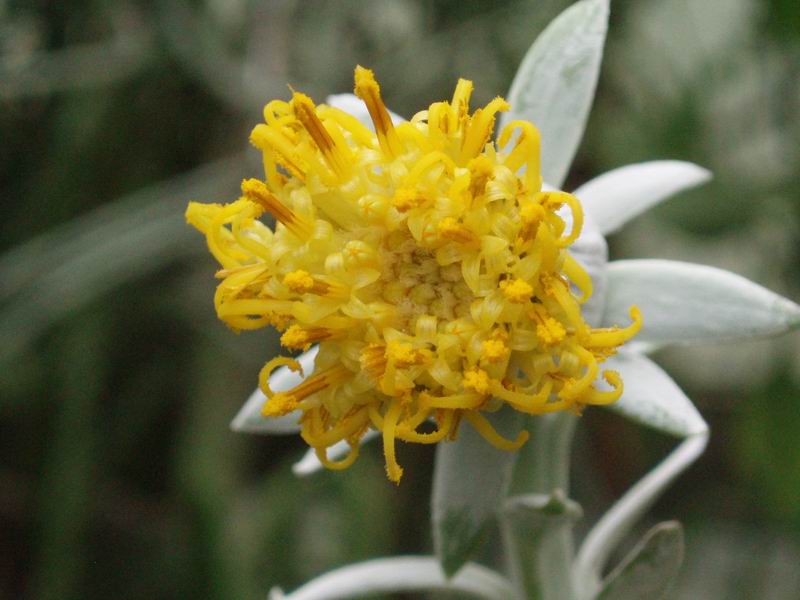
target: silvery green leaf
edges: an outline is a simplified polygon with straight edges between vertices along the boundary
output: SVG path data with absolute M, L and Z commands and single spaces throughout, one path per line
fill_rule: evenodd
M 711 178 L 711 172 L 692 163 L 672 160 L 665 160 L 634 164 L 612 170 L 588 182 L 576 189 L 573 193 L 581 202 L 587 213 L 591 214 L 603 234 L 607 235 L 616 231 L 632 219 L 659 203 L 682 191 L 703 184 Z
M 535 494 L 509 498 L 501 511 L 501 523 L 511 568 L 512 577 L 522 597 L 546 600 L 572 600 L 574 596 L 571 569 L 573 554 L 572 527 L 582 515 L 581 507 L 570 500 L 559 490 L 549 495 Z
M 561 186 L 580 142 L 592 103 L 601 63 L 608 22 L 608 0 L 581 0 L 564 11 L 541 33 L 525 56 L 512 83 L 508 96 L 512 109 L 501 116 L 500 128 L 512 120 L 521 119 L 533 122 L 540 130 L 542 141 L 542 160 L 541 169 L 543 178 L 557 187 Z
M 307 583 L 293 592 L 286 595 L 277 589 L 270 592 L 270 600 L 341 600 L 359 598 L 372 594 L 387 594 L 397 592 L 449 591 L 462 597 L 490 600 L 518 600 L 511 584 L 501 575 L 485 567 L 475 564 L 468 564 L 454 577 L 448 579 L 444 575 L 435 557 L 421 556 L 404 556 L 391 558 L 376 559 L 343 567 L 327 573 Z
M 579 237 L 569 248 L 569 252 L 586 271 L 592 280 L 593 294 L 581 307 L 583 317 L 589 325 L 598 326 L 603 315 L 604 310 L 605 290 L 607 284 L 606 269 L 608 258 L 608 247 L 605 239 L 589 213 L 584 215 L 584 223 Z
M 260 389 L 256 389 L 240 410 L 231 423 L 231 429 L 238 432 L 266 434 L 296 434 L 300 429 L 298 422 L 300 417 L 299 410 L 281 417 L 264 417 L 261 411 L 267 399 Z M 315 346 L 297 358 L 303 369 L 303 376 L 284 366 L 278 368 L 270 375 L 270 387 L 276 392 L 289 390 L 300 383 L 314 371 L 314 360 L 318 351 L 318 346 Z
M 689 436 L 659 464 L 622 496 L 603 516 L 590 531 L 583 542 L 577 556 L 574 570 L 576 583 L 579 587 L 579 598 L 593 598 L 600 588 L 600 578 L 610 554 L 638 520 L 677 477 L 702 454 L 708 440 L 708 432 Z
M 485 440 L 467 423 L 463 423 L 456 441 L 437 444 L 432 495 L 432 519 L 434 546 L 438 558 L 446 574 L 451 577 L 468 561 L 478 546 L 488 524 L 502 504 L 508 491 L 517 454 L 495 448 Z M 521 413 L 506 407 L 489 416 L 492 425 L 503 435 L 513 439 L 520 430 L 523 420 Z
M 624 386 L 623 394 L 617 402 L 610 404 L 607 408 L 639 423 L 681 438 L 707 431 L 708 426 L 690 400 L 670 377 L 657 365 L 647 357 L 629 352 L 621 352 L 604 362 L 602 367 L 620 372 Z
M 604 326 L 627 324 L 630 320 L 628 313 L 630 305 L 639 306 L 644 320 L 643 327 L 635 339 L 639 342 L 661 345 L 722 342 L 776 335 L 800 326 L 800 306 L 736 274 L 717 268 L 667 260 L 628 260 L 611 262 L 608 266 L 608 284 L 603 322 Z
M 305 453 L 302 459 L 293 465 L 292 470 L 295 475 L 299 477 L 307 476 L 317 472 L 324 468 L 322 464 L 319 460 L 313 447 Z M 350 452 L 350 446 L 345 440 L 341 440 L 327 449 L 329 459 L 333 461 L 344 458 Z M 361 446 L 379 437 L 379 431 L 372 429 L 368 429 L 360 441 Z
M 676 521 L 661 523 L 649 530 L 643 538 L 626 557 L 604 580 L 602 590 L 597 600 L 662 600 L 678 573 L 684 557 L 684 539 L 682 526 Z
M 374 125 L 364 102 L 353 94 L 346 93 L 344 94 L 338 94 L 327 96 L 325 103 L 330 106 L 341 110 L 355 117 L 364 125 L 374 131 Z M 389 112 L 392 122 L 397 125 L 407 120 L 389 110 Z

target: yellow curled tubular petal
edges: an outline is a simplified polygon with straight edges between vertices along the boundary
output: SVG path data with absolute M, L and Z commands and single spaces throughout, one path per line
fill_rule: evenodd
M 519 134 L 514 148 L 505 159 L 504 164 L 513 172 L 517 172 L 524 164 L 526 168 L 525 177 L 535 192 L 541 187 L 540 163 L 541 137 L 537 128 L 529 122 L 520 120 L 514 120 L 505 125 L 498 140 L 499 148 L 505 148 L 514 132 L 518 130 Z
M 404 422 L 397 429 L 397 434 L 398 438 L 411 443 L 431 444 L 440 442 L 448 436 L 451 432 L 454 419 L 455 411 L 448 410 L 444 412 L 442 422 L 438 424 L 437 430 L 430 433 L 419 433 L 413 428 L 406 427 Z
M 269 398 L 275 395 L 269 385 L 269 378 L 272 372 L 281 366 L 287 366 L 291 371 L 300 373 L 301 377 L 304 375 L 303 366 L 296 360 L 289 357 L 285 357 L 279 356 L 267 362 L 261 370 L 259 374 L 259 386 L 263 393 Z
M 591 278 L 586 271 L 568 251 L 564 255 L 563 272 L 569 279 L 581 292 L 581 297 L 577 299 L 578 303 L 582 304 L 589 300 L 593 293 L 593 286 Z
M 395 438 L 398 421 L 402 407 L 400 399 L 395 397 L 390 401 L 389 406 L 383 421 L 383 444 L 384 454 L 386 461 L 386 470 L 388 478 L 395 483 L 399 483 L 403 470 L 397 462 L 395 454 Z
M 344 470 L 353 464 L 359 455 L 359 446 L 358 442 L 352 443 L 348 440 L 348 444 L 350 445 L 350 450 L 345 458 L 339 461 L 332 461 L 328 459 L 326 447 L 314 447 L 315 453 L 321 464 L 325 467 L 332 470 Z
M 615 389 L 608 391 L 600 391 L 593 388 L 583 397 L 581 398 L 581 402 L 585 404 L 598 405 L 606 405 L 617 401 L 621 396 L 624 390 L 623 382 L 618 372 L 611 370 L 607 370 L 602 373 L 605 381 Z
M 499 381 L 492 382 L 491 392 L 493 397 L 503 400 L 517 409 L 528 414 L 541 414 L 537 411 L 547 402 L 552 390 L 552 381 L 548 379 L 542 386 L 539 392 L 533 394 L 523 393 L 505 388 Z
M 643 318 L 640 310 L 635 306 L 631 306 L 630 311 L 630 315 L 633 322 L 627 328 L 607 328 L 591 329 L 587 346 L 594 348 L 606 348 L 619 346 L 634 337 L 641 329 L 643 322 Z
M 521 431 L 513 441 L 501 436 L 485 417 L 484 417 L 477 411 L 465 411 L 463 414 L 477 432 L 492 445 L 501 450 L 512 451 L 519 449 L 529 438 L 529 433 L 526 431 Z
M 572 215 L 572 224 L 570 233 L 565 237 L 557 240 L 557 245 L 563 249 L 576 241 L 582 231 L 584 219 L 582 208 L 577 198 L 570 194 L 562 193 L 559 198 L 570 208 Z

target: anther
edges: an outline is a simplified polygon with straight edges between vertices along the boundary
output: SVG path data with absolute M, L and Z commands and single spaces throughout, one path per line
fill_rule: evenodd
M 312 100 L 307 96 L 299 92 L 293 92 L 292 106 L 295 116 L 309 134 L 322 153 L 328 165 L 341 180 L 345 179 L 350 173 L 350 158 L 345 154 L 346 150 L 338 146 L 316 113 L 316 108 Z
M 271 214 L 274 218 L 280 222 L 290 231 L 300 239 L 305 239 L 309 237 L 311 233 L 311 226 L 292 211 L 273 195 L 264 183 L 257 179 L 245 179 L 241 185 L 242 193 L 249 199 L 259 205 Z
M 403 147 L 392 122 L 391 117 L 380 95 L 380 88 L 371 70 L 358 66 L 355 70 L 355 95 L 364 101 L 374 124 L 379 143 L 384 154 L 389 158 L 394 159 L 403 154 Z

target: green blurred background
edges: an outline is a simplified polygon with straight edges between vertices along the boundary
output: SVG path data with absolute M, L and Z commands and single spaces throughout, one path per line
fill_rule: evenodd
M 287 82 L 321 102 L 328 93 L 350 91 L 356 62 L 375 69 L 391 107 L 406 116 L 450 94 L 459 75 L 476 81 L 476 102 L 506 92 L 521 57 L 542 27 L 570 2 L 562 0 L 461 1 L 377 0 L 331 2 L 290 0 L 0 1 L 0 392 L 0 599 L 187 598 L 263 598 L 273 584 L 289 589 L 331 567 L 374 556 L 425 551 L 432 545 L 427 526 L 432 450 L 405 445 L 399 451 L 407 474 L 398 489 L 386 480 L 377 447 L 347 471 L 296 480 L 289 469 L 304 449 L 300 439 L 233 435 L 227 425 L 255 384 L 258 369 L 276 350 L 276 337 L 267 331 L 234 335 L 215 319 L 212 303 L 215 269 L 201 236 L 185 225 L 182 214 L 188 200 L 233 200 L 241 177 L 260 175 L 259 154 L 245 144 L 266 100 L 288 96 Z M 567 189 L 617 165 L 658 158 L 690 159 L 715 171 L 715 181 L 638 219 L 610 242 L 613 256 L 667 257 L 727 267 L 798 301 L 800 260 L 800 4 L 795 0 L 613 0 L 608 46 L 595 107 Z M 665 352 L 657 357 L 695 401 L 713 428 L 710 449 L 653 510 L 650 520 L 678 518 L 687 525 L 689 556 L 673 598 L 800 599 L 800 341 L 796 335 L 763 342 Z M 591 520 L 675 443 L 601 411 L 590 409 L 581 421 L 574 457 L 575 494 Z

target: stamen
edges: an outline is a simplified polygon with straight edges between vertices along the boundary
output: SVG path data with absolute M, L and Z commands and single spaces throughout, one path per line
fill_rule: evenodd
M 519 304 L 525 303 L 529 301 L 534 291 L 533 287 L 528 283 L 521 279 L 516 279 L 512 280 L 502 280 L 499 285 L 505 297 L 509 302 Z
M 439 235 L 442 238 L 465 244 L 477 241 L 477 236 L 465 225 L 458 222 L 452 217 L 448 217 L 439 222 L 437 227 Z
M 294 92 L 292 102 L 294 114 L 312 138 L 322 153 L 328 165 L 342 181 L 348 178 L 352 170 L 352 160 L 347 149 L 337 145 L 333 138 L 317 115 L 314 103 L 308 96 L 299 92 Z
M 307 351 L 310 348 L 311 344 L 331 338 L 337 333 L 324 327 L 305 329 L 297 325 L 292 325 L 282 335 L 280 341 L 281 345 L 290 349 Z
M 547 310 L 540 304 L 536 304 L 529 314 L 531 318 L 537 321 L 536 332 L 537 337 L 543 344 L 551 346 L 560 343 L 566 335 L 566 331 L 563 325 L 557 320 L 548 314 Z
M 388 360 L 393 361 L 394 365 L 400 368 L 406 368 L 417 365 L 423 364 L 431 360 L 431 352 L 426 349 L 420 349 L 414 348 L 410 343 L 395 342 L 391 342 L 387 345 L 385 354 Z
M 465 389 L 474 391 L 484 396 L 488 394 L 490 390 L 490 378 L 486 371 L 476 367 L 472 369 L 464 371 L 464 377 L 462 383 Z
M 368 373 L 374 379 L 378 379 L 383 376 L 385 371 L 387 362 L 386 353 L 386 345 L 373 343 L 363 348 L 361 352 L 359 361 L 362 369 Z
M 347 287 L 341 284 L 326 282 L 311 276 L 308 272 L 300 269 L 286 274 L 283 279 L 283 284 L 291 291 L 298 294 L 303 294 L 308 293 L 331 298 L 343 298 L 349 296 L 349 291 Z
M 477 198 L 485 193 L 486 185 L 493 175 L 494 170 L 494 166 L 491 160 L 484 155 L 480 155 L 475 158 L 471 159 L 468 164 L 468 168 L 470 172 L 470 183 L 469 188 L 470 194 L 473 198 Z
M 256 203 L 272 214 L 274 218 L 280 222 L 301 240 L 307 239 L 311 234 L 311 226 L 278 200 L 270 191 L 264 183 L 256 179 L 244 179 L 241 185 L 242 192 L 247 198 Z
M 424 194 L 415 189 L 405 188 L 399 188 L 392 199 L 392 203 L 397 210 L 404 213 L 411 209 L 420 207 L 426 203 L 428 199 Z
M 355 86 L 354 93 L 365 103 L 375 127 L 380 146 L 385 156 L 390 159 L 395 159 L 403 153 L 402 144 L 395 130 L 389 113 L 380 95 L 380 88 L 374 77 L 373 72 L 358 65 L 355 70 Z
M 296 409 L 299 403 L 309 396 L 340 383 L 354 375 L 342 365 L 338 365 L 315 374 L 293 388 L 284 392 L 280 392 L 272 395 L 262 409 L 262 414 L 269 416 L 274 413 L 273 405 L 284 407 L 291 405 L 295 406 L 286 412 Z
M 495 339 L 486 340 L 481 343 L 481 359 L 489 363 L 498 363 L 504 360 L 508 355 L 510 351 L 508 347 L 501 340 Z

